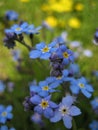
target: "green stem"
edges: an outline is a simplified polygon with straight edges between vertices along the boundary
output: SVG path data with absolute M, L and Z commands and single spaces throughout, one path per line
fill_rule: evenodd
M 24 42 L 26 41 L 21 41 L 18 39 L 15 40 L 17 41 L 26 47 L 29 51 L 33 49 L 28 45 Z
M 33 39 L 34 39 L 34 35 L 32 33 L 30 36 L 31 45 L 34 46 Z
M 77 128 L 75 120 L 73 118 L 73 130 L 77 130 Z

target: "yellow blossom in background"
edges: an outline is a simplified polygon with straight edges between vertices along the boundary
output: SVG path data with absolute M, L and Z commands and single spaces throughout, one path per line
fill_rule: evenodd
M 42 5 L 41 9 L 44 11 L 50 11 L 48 10 L 53 11 L 60 13 L 63 12 L 69 12 L 73 10 L 73 0 L 52 0 L 54 1 L 50 0 L 49 1 L 47 4 Z
M 46 18 L 45 21 L 48 25 L 52 27 L 56 27 L 58 23 L 57 19 L 55 17 L 51 16 L 50 16 Z
M 20 2 L 25 2 L 23 3 L 28 2 L 31 0 L 20 0 Z
M 78 11 L 82 11 L 84 7 L 85 6 L 81 3 L 77 3 L 75 7 L 76 10 Z
M 74 17 L 72 18 L 68 21 L 68 25 L 72 28 L 76 28 L 74 29 L 80 28 L 81 25 L 80 20 Z

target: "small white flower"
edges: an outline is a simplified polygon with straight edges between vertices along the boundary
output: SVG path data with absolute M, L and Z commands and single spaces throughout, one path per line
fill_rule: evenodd
M 93 55 L 92 51 L 87 49 L 88 50 L 84 50 L 83 52 L 83 56 L 84 55 L 88 57 L 92 57 Z

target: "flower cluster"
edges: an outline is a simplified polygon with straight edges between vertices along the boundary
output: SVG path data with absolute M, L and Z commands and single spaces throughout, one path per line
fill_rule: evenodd
M 26 44 L 25 43 L 23 34 L 25 34 L 29 35 L 32 40 L 33 34 L 38 34 L 40 29 L 41 29 L 41 26 L 40 26 L 36 28 L 35 28 L 33 24 L 30 25 L 26 22 L 20 22 L 20 24 L 16 24 L 14 25 L 9 29 L 5 29 L 6 38 L 5 36 L 4 41 L 4 45 L 8 47 L 9 48 L 14 48 L 15 44 L 16 46 L 16 41 L 17 41 L 26 46 L 27 48 L 28 46 L 29 51 L 31 49 L 30 46 L 29 46 Z
M 48 77 L 44 80 L 39 82 L 39 83 L 30 84 L 30 96 L 26 98 L 23 104 L 25 108 L 25 110 L 34 110 L 34 115 L 37 115 L 37 120 L 31 120 L 39 124 L 43 123 L 42 122 L 41 115 L 50 120 L 50 122 L 54 122 L 54 123 L 59 121 L 62 119 L 64 123 L 64 126 L 69 129 L 72 127 L 72 122 L 73 116 L 77 116 L 81 114 L 81 110 L 76 106 L 74 105 L 76 100 L 76 98 L 70 95 L 72 94 L 78 95 L 81 91 L 83 93 L 85 97 L 89 98 L 91 97 L 94 90 L 93 88 L 87 81 L 83 76 L 79 77 L 75 75 L 79 72 L 79 70 L 78 66 L 74 64 L 74 59 L 75 61 L 74 54 L 66 45 L 64 41 L 61 37 L 57 37 L 57 38 L 53 40 L 50 44 L 46 44 L 43 42 L 36 44 L 36 47 L 31 50 L 29 54 L 29 57 L 34 60 L 34 59 L 38 59 L 38 58 L 50 61 L 51 68 L 50 77 Z M 63 88 L 65 93 L 63 97 L 62 96 L 62 100 L 60 103 L 56 103 L 53 101 L 52 100 L 52 96 L 55 94 L 53 93 L 60 94 L 62 91 Z M 69 83 L 70 87 L 66 86 L 66 83 Z M 66 90 L 66 87 L 68 87 L 68 90 Z M 69 93 L 71 94 L 65 95 L 68 93 Z
M 27 47 L 29 51 L 29 56 L 31 60 L 39 59 L 48 60 L 49 63 L 51 68 L 50 71 L 50 76 L 48 76 L 45 80 L 39 81 L 39 83 L 35 82 L 31 83 L 30 86 L 30 96 L 26 97 L 24 102 L 23 103 L 25 111 L 30 110 L 34 112 L 33 116 L 31 118 L 32 121 L 40 125 L 40 126 L 44 126 L 43 120 L 42 119 L 43 117 L 47 118 L 51 122 L 55 123 L 61 120 L 63 120 L 64 126 L 69 129 L 72 128 L 72 121 L 74 116 L 78 116 L 82 113 L 80 109 L 80 108 L 75 105 L 76 101 L 76 98 L 78 101 L 78 97 L 80 93 L 81 92 L 84 96 L 84 98 L 89 98 L 91 97 L 94 90 L 92 86 L 85 77 L 81 75 L 78 65 L 74 63 L 75 61 L 75 57 L 74 52 L 70 49 L 68 48 L 66 43 L 62 37 L 58 37 L 48 44 L 44 42 L 40 42 L 35 45 L 35 48 L 32 43 L 32 47 L 28 46 L 24 40 L 24 34 L 28 36 L 30 36 L 29 37 L 31 41 L 34 35 L 39 33 L 39 31 L 41 28 L 40 26 L 36 28 L 35 28 L 33 24 L 32 25 L 28 25 L 28 23 L 24 22 L 23 22 L 18 25 L 14 25 L 9 29 L 5 29 L 6 36 L 4 40 L 5 44 L 8 48 L 12 48 L 15 46 L 16 42 L 17 41 Z M 19 61 L 20 57 L 19 53 L 17 53 L 13 52 L 14 60 Z M 61 95 L 60 99 L 56 101 L 54 101 L 53 97 L 56 93 L 56 95 Z M 5 123 L 7 119 L 11 119 L 12 118 L 10 113 L 10 116 L 6 116 L 6 118 L 2 119 L 2 123 Z

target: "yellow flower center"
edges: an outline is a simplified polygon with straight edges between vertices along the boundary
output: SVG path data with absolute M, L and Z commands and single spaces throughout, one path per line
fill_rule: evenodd
M 43 109 L 47 108 L 49 106 L 48 101 L 44 100 L 43 99 L 40 105 Z
M 70 55 L 66 52 L 64 52 L 63 55 L 64 58 L 68 58 L 69 56 Z
M 61 76 L 56 77 L 57 80 L 59 80 L 63 77 Z
M 44 86 L 42 89 L 46 91 L 50 90 L 49 89 L 49 87 L 48 86 Z
M 7 114 L 7 112 L 2 112 L 2 116 L 5 117 Z
M 84 84 L 83 83 L 79 83 L 80 88 L 84 88 Z
M 47 46 L 43 48 L 42 51 L 43 53 L 48 52 L 49 52 L 49 48 Z
M 19 28 L 14 29 L 17 31 L 20 31 L 22 29 L 18 27 Z

